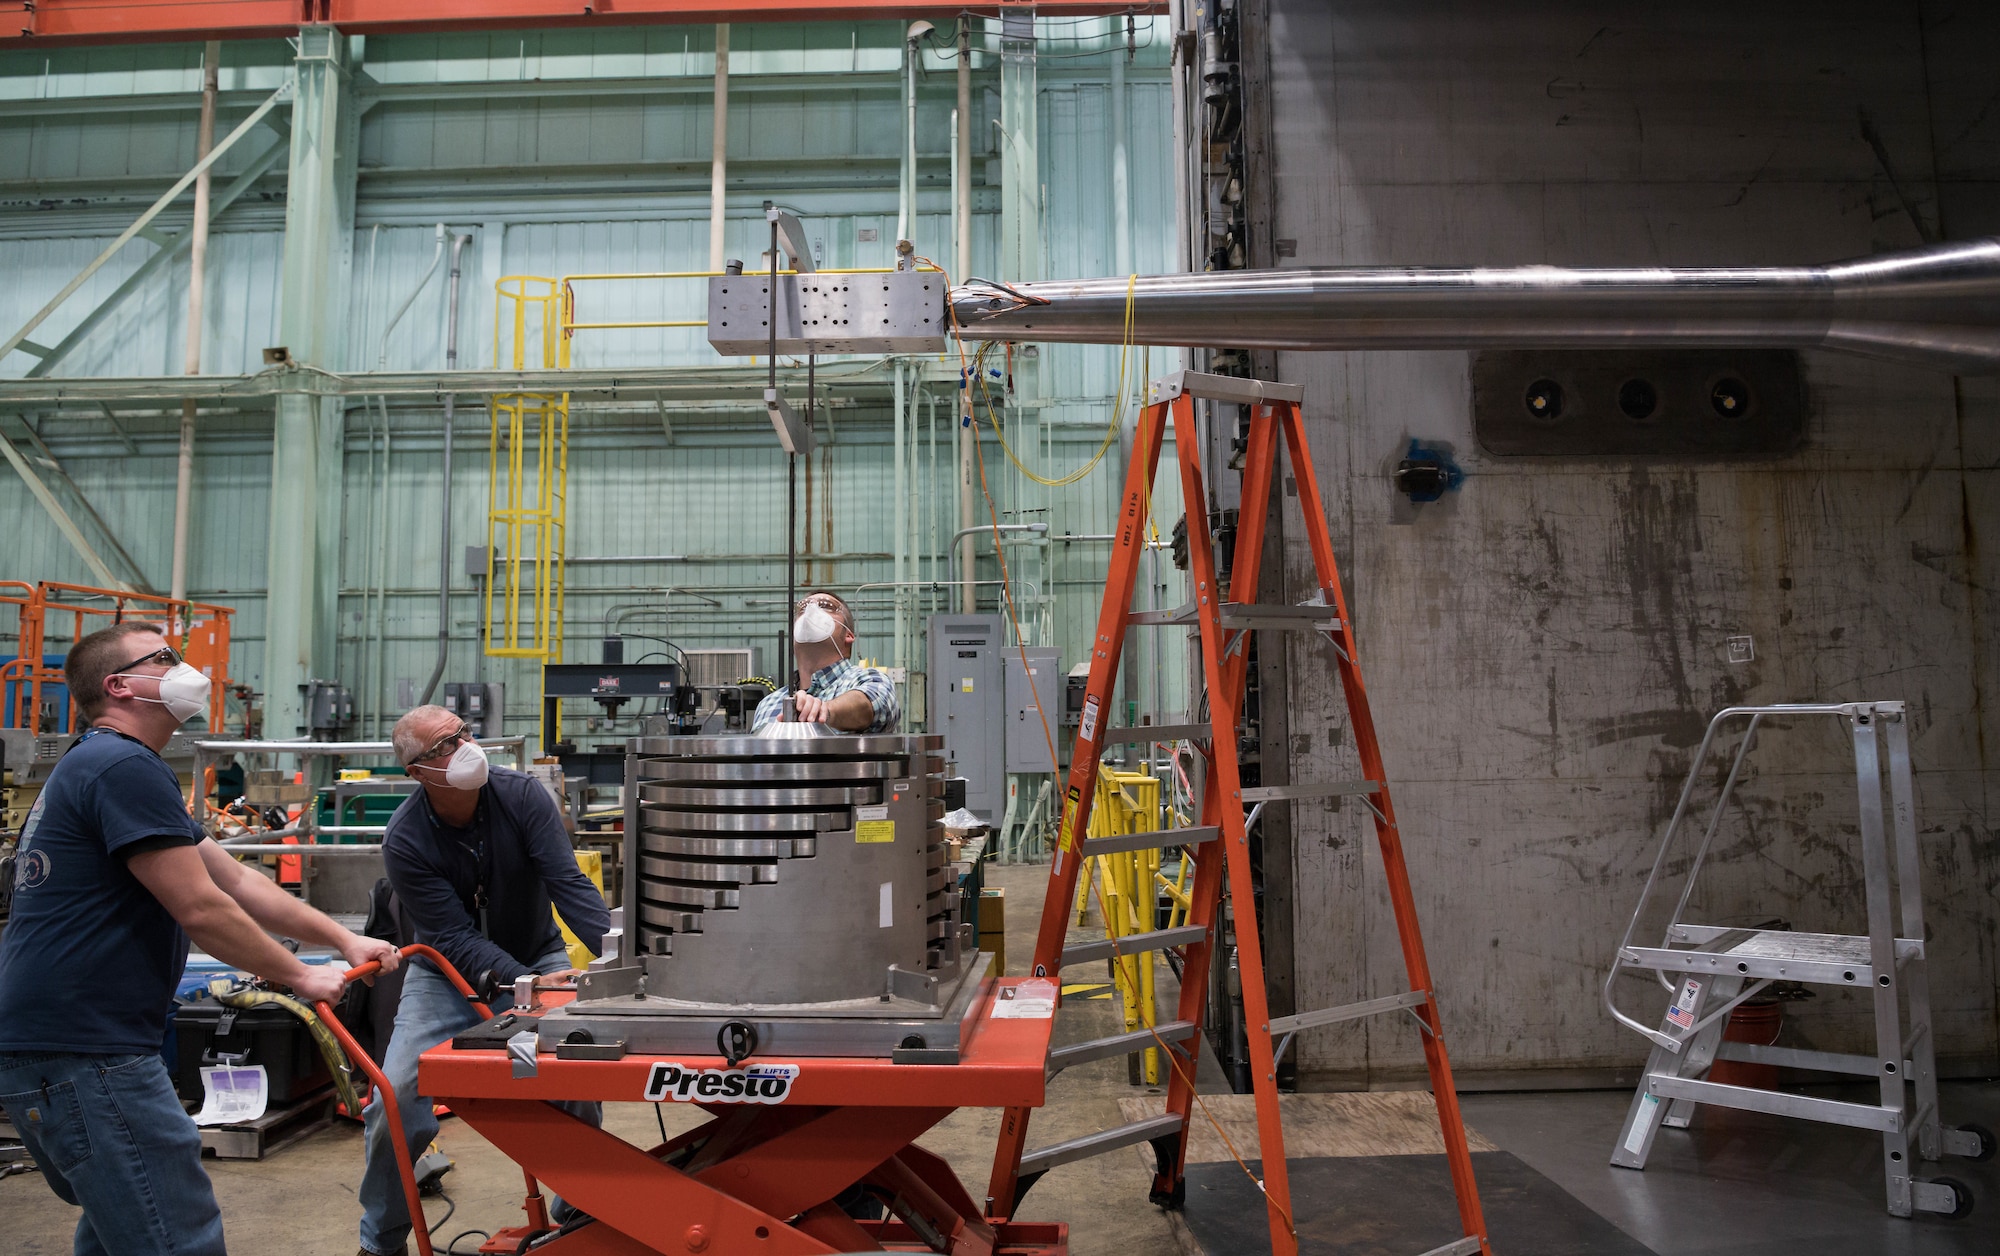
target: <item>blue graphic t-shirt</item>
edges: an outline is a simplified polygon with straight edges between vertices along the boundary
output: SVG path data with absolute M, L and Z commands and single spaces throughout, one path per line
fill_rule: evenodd
M 150 1053 L 160 1050 L 175 989 L 189 952 L 189 939 L 165 908 L 125 866 L 129 855 L 170 845 L 198 843 L 205 835 L 187 813 L 177 778 L 162 758 L 143 743 L 108 730 L 92 730 L 58 762 L 28 815 L 18 847 L 11 915 L 0 941 L 0 1052 Z

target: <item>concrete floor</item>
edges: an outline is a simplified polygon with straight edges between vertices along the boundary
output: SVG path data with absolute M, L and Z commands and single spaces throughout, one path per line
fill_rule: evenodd
M 1882 1211 L 1879 1143 L 1864 1133 L 1734 1113 L 1704 1113 L 1691 1131 L 1663 1133 L 1646 1173 L 1612 1169 L 1605 1163 L 1630 1092 L 1556 1092 L 1465 1096 L 1468 1123 L 1662 1256 L 1749 1256 L 1807 1243 L 1816 1256 L 1931 1256 L 2000 1252 L 2000 1161 L 1924 1167 L 1971 1183 L 1981 1202 L 1966 1221 L 1894 1221 Z M 343 1256 L 355 1250 L 356 1188 L 362 1165 L 360 1128 L 342 1123 L 259 1162 L 209 1161 L 233 1252 L 293 1256 Z M 1022 1219 L 1068 1221 L 1076 1256 L 1184 1256 L 1185 1231 L 1146 1201 L 1150 1176 L 1140 1152 L 1126 1150 L 1053 1171 L 1029 1194 Z M 445 1185 L 457 1212 L 436 1229 L 438 1249 L 466 1230 L 517 1224 L 522 1181 L 513 1165 L 462 1123 L 447 1120 L 440 1140 L 456 1164 Z M 1068 1069 L 1051 1084 L 1047 1106 L 1035 1114 L 1030 1144 L 1039 1145 L 1123 1122 L 1118 1103 L 1148 1093 L 1128 1084 L 1122 1059 Z M 35 1174 L 0 1180 L 0 1249 L 12 1256 L 68 1254 L 76 1212 L 56 1198 Z M 999 1119 L 996 1113 L 967 1110 L 954 1114 L 921 1141 L 952 1163 L 975 1196 L 983 1195 Z M 1021 973 L 1032 951 L 1047 869 L 994 867 L 987 882 L 1007 888 L 1009 969 Z M 1114 1032 L 1118 1003 L 1086 996 L 1069 998 L 1055 1030 L 1058 1043 Z M 2000 1084 L 1952 1084 L 1944 1089 L 1946 1118 L 2000 1127 Z M 652 1145 L 659 1133 L 653 1104 L 607 1104 L 606 1128 L 637 1145 Z M 659 1110 L 671 1132 L 695 1123 L 701 1114 L 669 1104 Z M 1162 967 L 1160 998 L 1167 1008 L 1178 991 Z M 1203 1092 L 1224 1091 L 1220 1078 L 1203 1069 Z M 431 1221 L 445 1217 L 445 1203 L 431 1202 Z M 1101 979 L 1101 974 L 1071 974 L 1072 982 Z

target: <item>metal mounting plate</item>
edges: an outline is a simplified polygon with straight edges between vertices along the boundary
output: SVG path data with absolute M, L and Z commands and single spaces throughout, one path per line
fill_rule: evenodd
M 941 272 L 920 270 L 857 274 L 778 274 L 776 295 L 777 353 L 793 355 L 855 353 L 940 353 L 947 347 L 946 283 Z M 709 280 L 708 339 L 717 352 L 730 355 L 761 355 L 771 353 L 771 275 L 747 272 L 743 275 L 714 277 Z

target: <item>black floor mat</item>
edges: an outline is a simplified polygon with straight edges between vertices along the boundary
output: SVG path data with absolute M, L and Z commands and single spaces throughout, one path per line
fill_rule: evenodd
M 1462 1236 L 1445 1157 L 1436 1155 L 1394 1155 L 1374 1157 L 1306 1158 L 1290 1161 L 1290 1187 L 1301 1251 L 1322 1256 L 1417 1256 Z M 1503 1256 L 1651 1256 L 1652 1252 L 1508 1152 L 1472 1153 L 1492 1249 Z M 1267 1214 L 1260 1192 L 1234 1163 L 1188 1165 L 1185 1219 L 1208 1256 L 1270 1253 Z

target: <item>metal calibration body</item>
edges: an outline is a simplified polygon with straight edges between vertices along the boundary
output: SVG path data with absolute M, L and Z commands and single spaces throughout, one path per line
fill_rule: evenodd
M 638 1051 L 711 1050 L 721 1034 L 756 1054 L 865 1056 L 931 1063 L 955 1063 L 981 968 L 943 844 L 941 736 L 820 736 L 807 738 L 640 738 L 627 743 L 624 916 L 633 947 L 619 965 L 591 972 L 580 983 L 576 1002 L 542 1018 L 538 1032 L 547 1050 L 577 1036 Z

